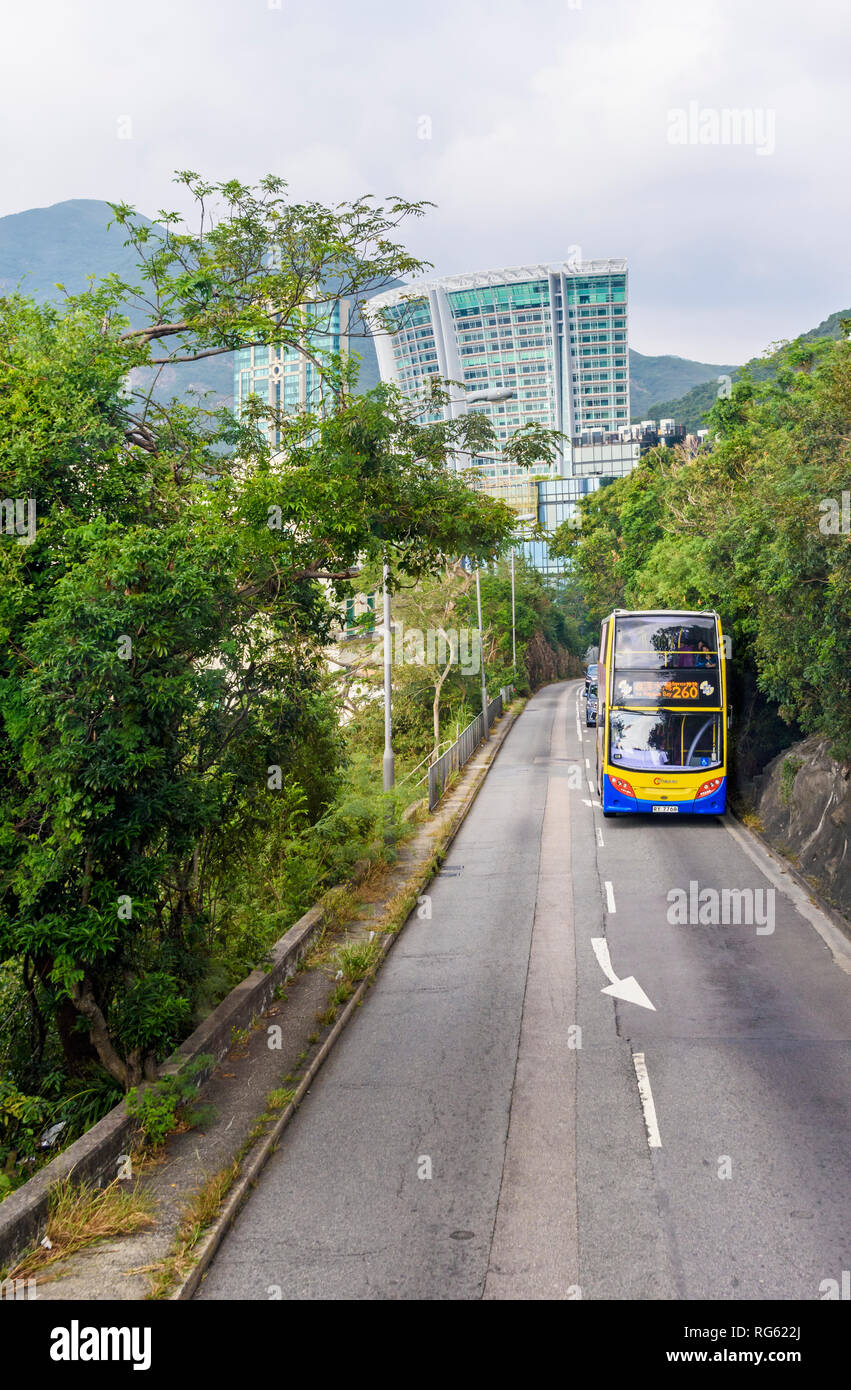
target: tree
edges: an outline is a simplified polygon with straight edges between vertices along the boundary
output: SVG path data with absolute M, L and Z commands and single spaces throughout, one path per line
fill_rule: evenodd
M 559 529 L 552 549 L 571 560 L 569 583 L 584 605 L 589 631 L 615 606 L 716 608 L 733 639 L 737 745 L 740 770 L 751 775 L 800 732 L 824 734 L 839 759 L 851 756 L 847 635 L 851 618 L 851 550 L 840 504 L 848 489 L 851 424 L 851 344 L 847 339 L 798 341 L 772 354 L 771 372 L 743 370 L 729 398 L 717 401 L 709 423 L 716 445 L 691 459 L 680 450 L 657 450 L 646 456 L 632 474 L 583 501 L 581 529 Z
M 178 235 L 172 215 L 163 215 L 164 235 L 135 226 L 130 209 L 115 210 L 147 255 L 138 299 L 149 306 L 147 327 L 130 329 L 124 312 L 130 287 L 112 279 L 54 309 L 17 297 L 0 300 L 0 495 L 36 501 L 37 525 L 30 545 L 0 535 L 0 960 L 14 962 L 26 984 L 37 1054 L 51 1023 L 72 1072 L 95 1060 L 126 1088 L 138 1082 L 190 1027 L 207 956 L 209 902 L 230 846 L 270 820 L 283 790 L 287 816 L 301 803 L 317 816 L 332 797 L 340 742 L 324 691 L 322 651 L 354 570 L 390 551 L 399 583 L 439 572 L 460 553 L 480 559 L 496 554 L 511 529 L 511 515 L 501 502 L 474 493 L 445 467 L 448 455 L 494 443 L 488 422 L 477 418 L 420 426 L 413 406 L 388 386 L 352 400 L 346 366 L 305 338 L 318 325 L 317 294 L 336 276 L 337 292 L 355 294 L 381 272 L 395 275 L 417 264 L 389 238 L 392 224 L 418 207 L 396 201 L 387 214 L 367 200 L 339 209 L 284 207 L 280 181 L 265 180 L 260 198 L 236 184 L 218 186 L 229 203 L 225 221 L 192 237 Z M 126 392 L 128 372 L 156 362 L 166 340 L 173 361 L 254 341 L 302 346 L 320 362 L 328 390 L 316 410 L 291 417 L 258 403 L 242 418 Z M 527 432 L 516 444 L 520 455 L 543 447 Z M 184 175 L 205 205 L 211 186 Z M 269 445 L 270 421 L 282 436 L 279 449 Z

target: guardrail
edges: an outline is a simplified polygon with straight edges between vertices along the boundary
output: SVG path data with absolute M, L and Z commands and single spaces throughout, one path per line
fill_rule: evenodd
M 451 775 L 464 766 L 486 737 L 483 715 L 480 713 L 461 733 L 458 738 L 428 769 L 428 794 L 429 810 L 433 811 L 439 804 Z M 502 687 L 499 693 L 487 706 L 487 726 L 489 730 L 495 720 L 501 716 L 504 708 L 513 698 L 514 686 Z

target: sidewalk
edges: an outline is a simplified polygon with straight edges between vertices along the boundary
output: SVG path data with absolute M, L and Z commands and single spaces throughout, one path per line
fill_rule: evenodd
M 141 1233 L 98 1243 L 50 1266 L 37 1278 L 38 1299 L 130 1299 L 191 1297 L 221 1239 L 329 1051 L 356 1008 L 360 1007 L 374 974 L 413 909 L 428 910 L 427 887 L 478 792 L 490 766 L 523 706 L 516 703 L 495 725 L 489 742 L 474 755 L 433 815 L 427 815 L 409 840 L 401 844 L 395 865 L 372 871 L 352 892 L 358 903 L 353 917 L 338 928 L 329 930 L 275 1002 L 241 1035 L 201 1089 L 200 1099 L 214 1107 L 214 1118 L 204 1126 L 171 1135 L 158 1158 L 144 1162 L 137 1176 L 154 1204 L 155 1224 Z M 346 1001 L 334 1008 L 332 996 L 339 987 L 337 949 L 346 943 L 371 943 L 377 960 Z

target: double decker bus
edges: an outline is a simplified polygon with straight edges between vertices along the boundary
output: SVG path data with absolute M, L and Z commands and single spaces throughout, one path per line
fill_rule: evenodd
M 727 677 L 721 620 L 716 612 L 635 611 L 616 610 L 602 622 L 598 665 L 597 784 L 604 816 L 631 813 L 720 815 L 726 810 L 727 706 Z

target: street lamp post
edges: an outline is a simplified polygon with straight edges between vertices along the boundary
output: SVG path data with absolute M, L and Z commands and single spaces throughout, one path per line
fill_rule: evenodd
M 516 620 L 515 597 L 515 543 L 516 536 L 512 536 L 511 561 L 511 603 L 512 625 L 512 661 L 513 671 L 516 679 L 517 666 L 516 661 Z M 516 519 L 522 538 L 524 526 L 537 520 L 534 513 L 527 514 L 519 514 Z
M 488 709 L 483 642 L 481 594 L 480 583 L 480 568 L 477 563 L 476 572 L 476 585 L 477 607 L 479 639 L 479 649 L 482 711 L 485 741 L 489 739 Z
M 395 780 L 395 763 L 392 745 L 392 638 L 390 593 L 388 584 L 389 576 L 389 565 L 385 559 L 383 569 L 384 591 L 383 589 L 384 627 L 384 727 L 385 739 L 383 759 L 383 789 L 385 793 L 392 791 Z
M 512 542 L 511 555 L 511 608 L 512 630 L 512 669 L 516 680 L 516 634 L 515 611 L 515 552 L 513 543 Z

